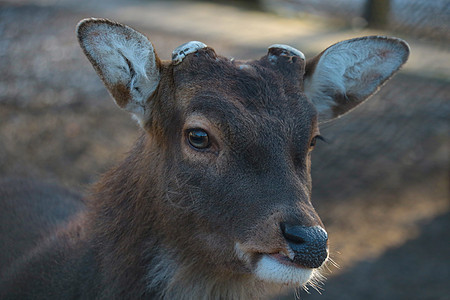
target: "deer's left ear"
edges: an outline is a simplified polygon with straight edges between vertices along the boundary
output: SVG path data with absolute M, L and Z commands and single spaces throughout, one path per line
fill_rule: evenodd
M 306 95 L 315 105 L 319 113 L 319 122 L 325 122 L 344 114 L 361 103 L 374 93 L 385 82 L 407 61 L 409 54 L 409 45 L 404 41 L 399 39 L 375 36 L 352 39 L 335 44 L 307 62 L 304 79 L 304 91 Z

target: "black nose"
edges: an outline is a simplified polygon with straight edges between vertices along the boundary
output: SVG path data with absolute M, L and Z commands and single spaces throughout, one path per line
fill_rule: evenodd
M 307 227 L 306 226 L 290 225 L 285 223 L 281 223 L 281 228 L 283 235 L 294 254 L 294 262 L 304 267 L 311 268 L 319 268 L 328 256 L 327 243 L 328 237 L 326 231 L 319 226 Z

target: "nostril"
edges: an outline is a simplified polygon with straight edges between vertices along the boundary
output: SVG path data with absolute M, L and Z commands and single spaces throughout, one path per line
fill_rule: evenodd
M 281 231 L 283 235 L 294 255 L 294 262 L 302 266 L 310 268 L 316 268 L 322 265 L 328 256 L 328 248 L 327 244 L 328 238 L 326 231 L 322 228 L 318 226 L 309 227 L 298 225 L 292 225 L 285 223 L 280 224 Z
M 310 227 L 298 225 L 292 225 L 285 223 L 281 223 L 280 226 L 282 233 L 287 241 L 299 244 L 306 243 L 327 243 L 328 238 L 327 234 L 325 230 L 318 226 L 314 226 Z
M 297 244 L 301 244 L 306 242 L 305 238 L 306 238 L 305 232 L 302 227 L 298 226 L 292 226 L 285 223 L 281 223 L 280 225 L 282 233 L 285 239 L 289 242 L 291 242 Z

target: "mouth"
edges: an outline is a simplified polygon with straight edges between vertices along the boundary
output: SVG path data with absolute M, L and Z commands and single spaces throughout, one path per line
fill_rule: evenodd
M 284 254 L 280 252 L 279 253 L 265 254 L 262 255 L 266 255 L 275 260 L 279 263 L 284 265 L 292 267 L 308 269 L 308 268 L 302 265 L 295 262 L 294 261 L 294 260 Z
M 314 269 L 303 266 L 298 263 L 294 262 L 294 253 L 288 249 L 284 251 L 268 253 L 254 253 L 252 254 L 242 249 L 240 244 L 236 243 L 235 248 L 236 254 L 241 260 L 249 262 L 254 261 L 253 273 L 256 278 L 264 282 L 277 284 L 285 286 L 295 287 L 304 286 L 314 277 Z M 250 257 L 253 257 L 257 260 L 254 260 Z
M 256 266 L 255 273 L 256 277 L 264 281 L 277 283 L 289 286 L 301 286 L 306 284 L 312 277 L 314 269 L 308 268 L 294 262 L 294 260 L 282 253 L 266 253 L 264 254 L 260 254 L 260 258 Z

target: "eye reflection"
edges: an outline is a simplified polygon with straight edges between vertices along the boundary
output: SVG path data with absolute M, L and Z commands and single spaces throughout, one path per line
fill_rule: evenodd
M 201 129 L 193 129 L 188 132 L 188 140 L 191 146 L 197 149 L 205 149 L 209 147 L 210 145 L 210 141 L 207 132 Z

